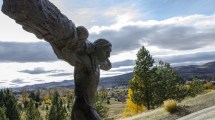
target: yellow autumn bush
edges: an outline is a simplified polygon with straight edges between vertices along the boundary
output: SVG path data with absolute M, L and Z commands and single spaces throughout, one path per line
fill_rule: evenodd
M 177 102 L 176 101 L 172 99 L 167 99 L 169 100 L 164 101 L 164 108 L 166 111 L 171 113 L 177 110 Z
M 207 89 L 212 89 L 213 88 L 213 84 L 214 83 L 208 82 L 204 84 L 204 88 Z
M 43 101 L 43 103 L 51 105 L 49 104 L 51 104 L 51 100 L 47 98 L 46 97 Z

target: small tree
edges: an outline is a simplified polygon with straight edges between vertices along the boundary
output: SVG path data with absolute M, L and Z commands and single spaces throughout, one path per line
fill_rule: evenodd
M 36 108 L 34 103 L 32 99 L 31 99 L 28 105 L 26 112 L 26 119 L 29 120 L 42 120 L 41 115 L 40 117 L 40 113 L 37 108 Z
M 128 91 L 128 98 L 127 98 L 125 107 L 123 113 L 124 116 L 131 116 L 142 112 L 146 109 L 145 108 L 142 104 L 141 106 L 136 104 L 131 101 L 132 91 L 130 88 Z
M 39 90 L 36 91 L 35 100 L 37 102 L 41 102 L 41 98 L 40 97 L 41 91 Z
M 184 87 L 184 82 L 176 72 L 170 65 L 171 64 L 167 63 L 160 61 L 158 66 L 155 67 L 154 78 L 155 82 L 154 82 L 156 87 L 154 88 L 153 101 L 156 106 L 158 106 L 162 104 L 163 102 L 164 101 L 168 99 L 173 99 L 180 100 L 184 98 L 185 96 L 185 91 L 186 91 Z
M 4 90 L 4 105 L 6 109 L 5 111 L 6 113 L 7 118 L 10 120 L 20 120 L 20 114 L 19 110 L 17 106 L 17 101 L 15 97 L 9 89 L 5 89 L 7 90 Z
M 8 120 L 5 113 L 5 108 L 1 108 L 0 106 L 0 120 Z
M 67 117 L 67 112 L 65 107 L 64 107 L 62 99 L 61 99 L 59 94 L 56 90 L 53 96 L 52 104 L 50 110 L 47 115 L 48 115 L 47 118 L 48 116 L 48 120 L 65 120 Z
M 151 102 L 153 99 L 153 91 L 154 87 L 153 84 L 153 80 L 151 79 L 153 74 L 151 73 L 153 72 L 151 68 L 152 68 L 154 61 L 154 60 L 150 54 L 148 50 L 147 51 L 145 47 L 143 47 L 138 51 L 137 56 L 136 64 L 134 70 L 134 80 L 132 80 L 129 82 L 129 86 L 131 89 L 133 93 L 131 99 L 135 104 L 140 105 L 138 106 L 144 105 L 149 109 L 154 106 L 152 102 Z
M 190 85 L 190 94 L 189 92 L 190 96 L 192 96 L 193 97 L 197 95 L 198 94 L 202 93 L 204 91 L 204 87 L 203 83 L 199 80 L 197 79 L 193 79 Z
M 96 98 L 95 101 L 94 106 L 96 110 L 101 118 L 107 118 L 108 116 L 108 109 L 105 105 L 105 100 L 102 95 L 101 97 L 98 93 L 97 91 L 95 98 Z

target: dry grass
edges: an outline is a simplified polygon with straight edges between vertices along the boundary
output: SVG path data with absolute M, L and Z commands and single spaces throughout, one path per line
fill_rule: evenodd
M 190 98 L 187 98 L 177 105 L 179 105 L 177 111 L 172 114 L 171 114 L 167 112 L 162 108 L 158 108 L 154 110 L 143 113 L 136 116 L 135 116 L 128 118 L 121 118 L 121 120 L 174 120 L 176 119 L 184 116 L 191 113 L 196 112 L 205 108 L 207 108 L 215 105 L 215 91 L 213 91 L 208 93 L 199 95 L 193 98 L 189 97 Z
M 109 106 L 108 104 L 107 106 L 109 109 L 108 113 L 109 115 L 109 119 L 116 119 L 122 117 L 122 114 L 125 107 L 125 103 L 120 102 L 116 101 L 112 98 L 111 98 Z

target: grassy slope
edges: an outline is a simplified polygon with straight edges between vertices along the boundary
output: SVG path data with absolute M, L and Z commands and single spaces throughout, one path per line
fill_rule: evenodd
M 180 107 L 179 108 L 178 112 L 176 112 L 172 114 L 170 114 L 167 112 L 162 108 L 158 108 L 154 110 L 143 113 L 129 118 L 121 118 L 121 120 L 174 120 L 181 117 L 186 115 L 203 109 L 211 106 L 215 105 L 215 91 L 212 91 L 212 92 L 205 94 L 199 95 L 193 98 L 187 98 L 180 103 L 179 104 Z

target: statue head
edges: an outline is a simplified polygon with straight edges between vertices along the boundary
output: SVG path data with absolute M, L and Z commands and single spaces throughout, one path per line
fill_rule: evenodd
M 78 39 L 84 39 L 84 40 L 88 38 L 89 34 L 88 30 L 83 26 L 78 26 L 76 29 L 78 37 Z
M 96 54 L 98 61 L 102 63 L 103 62 L 107 61 L 110 56 L 110 52 L 112 51 L 112 45 L 108 40 L 104 39 L 100 39 L 96 40 L 93 44 L 94 46 L 94 50 Z

